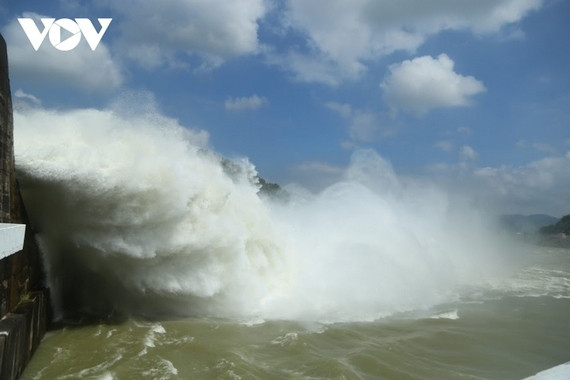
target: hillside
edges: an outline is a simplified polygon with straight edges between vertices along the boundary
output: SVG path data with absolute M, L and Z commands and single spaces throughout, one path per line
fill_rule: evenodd
M 557 222 L 553 224 L 544 227 L 540 229 L 541 241 L 542 244 L 562 247 L 566 247 L 570 248 L 570 215 L 566 215 Z
M 559 221 L 553 224 L 543 227 L 540 229 L 540 233 L 545 234 L 564 234 L 569 235 L 570 233 L 570 215 L 565 215 L 567 216 L 562 217 Z
M 543 214 L 524 215 L 516 214 L 510 214 L 500 216 L 500 221 L 504 228 L 511 233 L 527 235 L 537 233 L 542 228 L 558 222 L 559 218 Z

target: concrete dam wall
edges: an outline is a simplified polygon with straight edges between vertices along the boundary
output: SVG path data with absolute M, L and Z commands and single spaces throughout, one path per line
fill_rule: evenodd
M 18 378 L 44 335 L 48 319 L 48 292 L 44 287 L 41 255 L 35 240 L 34 232 L 29 224 L 15 175 L 12 107 L 6 43 L 0 34 L 0 253 L 0 316 L 0 380 Z M 15 242 L 20 239 L 25 230 L 23 241 Z

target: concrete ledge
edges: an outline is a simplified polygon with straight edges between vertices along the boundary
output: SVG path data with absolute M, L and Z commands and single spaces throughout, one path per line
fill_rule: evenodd
M 20 251 L 23 249 L 24 240 L 26 225 L 22 224 L 16 224 L 0 223 L 0 259 L 1 259 Z
M 13 312 L 9 313 L 0 320 L 0 380 L 14 380 L 18 378 L 39 344 L 45 332 L 47 319 L 48 297 L 47 290 L 33 292 L 29 294 L 29 298 L 23 299 Z

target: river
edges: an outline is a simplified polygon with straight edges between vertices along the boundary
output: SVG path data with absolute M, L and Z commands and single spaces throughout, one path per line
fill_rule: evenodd
M 60 328 L 49 332 L 24 373 L 21 379 L 333 379 L 521 379 L 570 360 L 570 250 L 536 247 L 512 276 L 462 290 L 454 301 L 395 314 L 369 321 L 332 323 L 296 320 L 241 320 L 206 318 L 189 318 L 170 320 L 125 320 L 119 323 L 98 323 Z

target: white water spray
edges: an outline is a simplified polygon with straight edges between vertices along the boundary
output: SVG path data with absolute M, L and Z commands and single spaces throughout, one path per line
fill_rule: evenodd
M 82 110 L 67 112 L 28 110 L 15 113 L 16 164 L 29 214 L 39 230 L 55 305 L 62 315 L 70 314 L 201 315 L 244 318 L 286 318 L 335 321 L 372 319 L 400 311 L 427 307 L 450 300 L 459 286 L 471 284 L 495 267 L 497 255 L 503 250 L 478 213 L 450 202 L 446 194 L 432 185 L 399 179 L 386 161 L 371 151 L 357 152 L 343 182 L 335 184 L 318 195 L 302 198 L 293 195 L 290 203 L 282 204 L 260 199 L 253 166 L 244 159 L 236 163 L 241 169 L 229 176 L 218 157 L 205 151 L 206 135 L 180 127 L 174 120 L 151 113 L 126 116 L 112 111 Z

